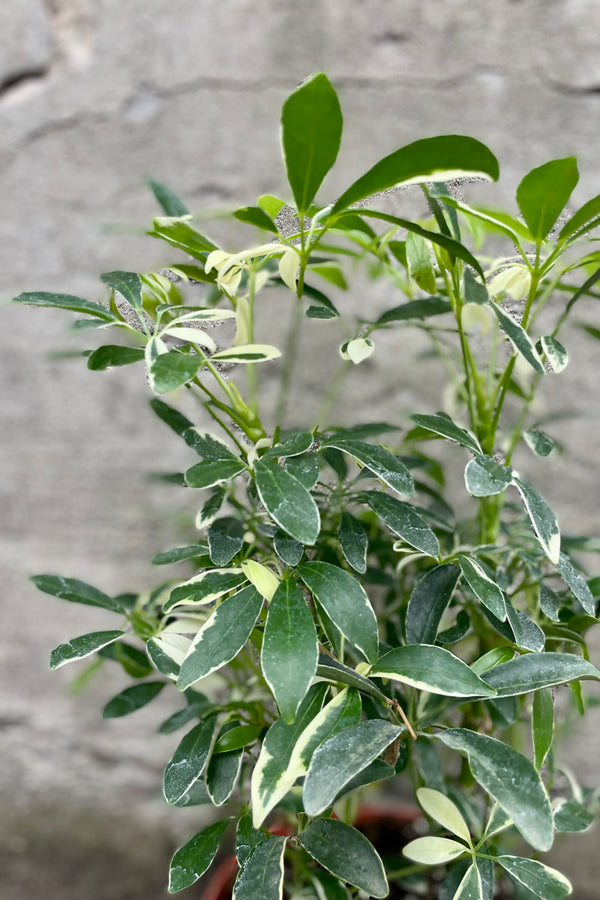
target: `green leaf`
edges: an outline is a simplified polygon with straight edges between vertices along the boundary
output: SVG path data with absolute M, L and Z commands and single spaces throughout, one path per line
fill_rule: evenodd
M 205 777 L 207 789 L 211 800 L 214 806 L 221 806 L 228 800 L 234 789 L 240 774 L 244 753 L 243 748 L 235 751 L 219 753 L 213 752 L 207 768 Z
M 307 692 L 316 671 L 318 657 L 317 634 L 313 618 L 301 589 L 292 580 L 286 579 L 278 587 L 269 605 L 261 652 L 261 665 L 264 676 L 285 721 L 290 723 L 294 721 L 299 707 Z
M 600 194 L 585 203 L 565 224 L 562 228 L 559 234 L 559 242 L 569 241 L 570 242 L 579 238 L 600 224 Z
M 228 825 L 228 819 L 214 823 L 196 834 L 193 838 L 176 851 L 170 865 L 168 892 L 174 893 L 184 889 L 195 883 L 208 869 L 217 853 L 221 839 Z
M 428 230 L 412 221 L 385 213 L 368 209 L 360 209 L 360 215 L 381 220 L 405 229 L 410 233 L 417 235 L 441 247 L 453 258 L 459 258 L 473 268 L 483 280 L 484 273 L 479 262 L 464 245 L 442 233 Z
M 558 571 L 588 615 L 595 616 L 596 602 L 588 585 L 582 574 L 576 569 L 571 560 L 564 552 L 561 552 L 557 566 Z
M 521 495 L 537 536 L 544 551 L 552 563 L 558 564 L 560 556 L 560 532 L 556 517 L 546 502 L 536 489 L 526 482 L 521 481 L 515 474 L 513 481 Z
M 434 644 L 441 620 L 449 603 L 460 574 L 459 568 L 453 564 L 442 564 L 428 570 L 425 574 L 416 584 L 412 591 L 409 601 L 406 614 L 406 634 L 407 644 Z
M 366 892 L 370 897 L 383 898 L 387 896 L 389 889 L 383 865 L 379 856 L 374 848 L 362 834 L 350 826 L 336 819 L 318 819 L 307 826 L 298 836 L 297 840 L 316 861 L 334 875 Z
M 389 678 L 435 694 L 459 697 L 484 697 L 491 698 L 496 696 L 496 691 L 476 675 L 464 662 L 449 651 L 435 645 L 419 644 L 408 644 L 394 649 L 383 655 L 373 667 L 370 673 L 372 677 Z
M 376 658 L 378 649 L 377 621 L 368 597 L 362 585 L 350 574 L 337 566 L 324 562 L 312 561 L 299 566 L 298 573 L 308 588 L 324 609 L 327 615 L 346 638 L 364 654 L 368 661 L 372 661 Z
M 126 607 L 119 602 L 118 598 L 112 598 L 95 588 L 79 580 L 57 576 L 44 574 L 32 576 L 31 580 L 39 590 L 67 601 L 98 607 L 121 613 L 126 611 Z
M 513 480 L 513 469 L 498 462 L 491 457 L 484 455 L 475 457 L 467 463 L 464 474 L 466 487 L 469 493 L 476 497 L 485 497 L 502 493 Z
M 516 321 L 496 303 L 491 303 L 490 305 L 498 319 L 500 325 L 505 334 L 512 344 L 516 352 L 520 354 L 538 374 L 545 375 L 545 369 L 533 342 L 527 333 L 517 321 Z
M 338 536 L 340 542 L 340 546 L 344 557 L 350 566 L 356 571 L 362 574 L 366 573 L 367 565 L 368 539 L 366 532 L 361 524 L 355 517 L 344 511 L 342 511 L 341 520 Z
M 531 429 L 523 432 L 523 436 L 527 444 L 534 453 L 538 456 L 544 458 L 548 457 L 556 448 L 556 442 L 548 435 L 544 432 L 535 429 Z
M 157 416 L 174 431 L 182 437 L 185 431 L 193 427 L 192 422 L 177 410 L 171 407 L 157 398 L 153 398 L 150 402 L 151 407 Z
M 188 469 L 184 474 L 186 484 L 190 487 L 200 489 L 205 489 L 231 480 L 244 471 L 245 465 L 242 460 L 231 455 L 228 459 L 216 460 L 209 460 L 198 463 Z
M 251 786 L 253 824 L 256 829 L 260 826 L 270 811 L 284 796 L 302 772 L 296 773 L 297 766 L 291 766 L 291 760 L 301 736 L 307 727 L 313 725 L 321 709 L 328 686 L 324 684 L 315 684 L 310 689 L 302 702 L 294 722 L 290 724 L 285 722 L 282 718 L 277 719 L 269 729 L 263 739 L 259 757 L 252 774 Z M 347 695 L 340 695 L 340 703 Z
M 216 724 L 216 715 L 211 715 L 206 718 L 184 736 L 166 767 L 164 775 L 164 795 L 167 802 L 175 805 L 192 787 L 201 777 L 207 765 L 213 743 Z
M 286 458 L 284 464 L 284 470 L 298 480 L 306 490 L 310 491 L 317 484 L 320 474 L 320 467 L 319 456 L 313 452 L 307 452 L 300 455 Z
M 233 890 L 232 900 L 281 900 L 283 889 L 284 861 L 283 857 L 287 838 L 283 837 L 271 837 L 263 843 L 258 845 L 243 863 L 236 879 Z
M 323 444 L 324 447 L 333 447 L 351 456 L 359 463 L 369 469 L 373 476 L 379 478 L 395 491 L 406 496 L 412 496 L 414 492 L 414 486 L 411 474 L 402 461 L 393 453 L 381 446 L 374 446 L 363 441 L 348 439 L 341 439 L 334 435 L 326 439 Z
M 133 678 L 143 678 L 151 674 L 153 670 L 145 652 L 123 641 L 116 643 L 109 644 L 100 649 L 99 655 L 104 658 L 110 659 L 120 664 L 126 673 Z
M 118 292 L 135 310 L 142 310 L 142 283 L 139 275 L 131 272 L 117 271 L 101 274 L 101 281 L 106 284 L 113 290 Z
M 120 631 L 101 631 L 86 634 L 61 644 L 52 651 L 50 658 L 50 669 L 56 669 L 71 661 L 84 658 L 119 639 L 126 632 Z
M 93 316 L 104 321 L 121 323 L 121 319 L 109 309 L 102 305 L 73 295 L 59 294 L 48 292 L 32 292 L 21 294 L 14 298 L 14 302 L 30 305 L 64 309 Z
M 574 799 L 563 801 L 555 810 L 554 813 L 554 826 L 557 831 L 564 833 L 575 833 L 588 830 L 594 822 L 594 815 Z
M 566 204 L 579 179 L 576 159 L 572 156 L 567 158 L 554 160 L 532 170 L 525 176 L 517 188 L 516 199 L 524 219 L 534 239 L 538 244 L 546 238 Z
M 229 569 L 209 569 L 200 573 L 172 590 L 168 600 L 164 603 L 163 608 L 165 613 L 182 604 L 193 604 L 204 605 L 213 602 L 241 585 L 247 580 L 243 572 L 238 568 Z
M 437 537 L 424 520 L 412 506 L 382 492 L 373 491 L 361 492 L 361 497 L 392 532 L 403 539 L 406 543 L 429 556 L 438 557 L 440 553 L 439 543 Z
M 477 455 L 483 453 L 478 441 L 471 433 L 459 426 L 446 414 L 441 411 L 436 414 L 430 415 L 419 414 L 411 415 L 410 418 L 420 427 L 446 438 L 459 444 Z
M 165 682 L 146 682 L 134 685 L 126 689 L 114 697 L 107 703 L 102 712 L 103 718 L 114 718 L 128 715 L 143 707 L 152 701 L 162 690 L 165 686 Z
M 307 431 L 302 432 L 297 432 L 288 437 L 281 443 L 276 444 L 270 448 L 263 454 L 262 459 L 271 458 L 275 459 L 292 457 L 300 455 L 309 449 L 313 442 L 313 435 Z
M 405 245 L 408 271 L 409 275 L 423 291 L 429 294 L 434 294 L 436 289 L 436 278 L 434 269 L 430 244 L 420 235 L 410 231 L 407 236 Z
M 235 850 L 238 863 L 241 867 L 256 848 L 270 839 L 270 835 L 266 834 L 263 830 L 253 828 L 252 821 L 250 814 L 245 814 L 238 818 L 236 836 L 236 846 Z
M 521 655 L 489 670 L 482 675 L 483 680 L 498 691 L 498 697 L 513 696 L 562 684 L 578 679 L 600 680 L 600 671 L 588 661 L 573 654 L 562 652 L 540 652 Z
M 204 262 L 208 253 L 219 248 L 213 242 L 193 228 L 189 220 L 192 216 L 182 216 L 180 217 L 161 217 L 153 219 L 153 230 L 148 232 L 149 236 L 162 240 L 195 258 Z
M 395 740 L 404 732 L 404 728 L 383 720 L 371 719 L 340 731 L 320 745 L 313 754 L 303 788 L 303 802 L 306 813 L 311 817 L 318 816 L 334 803 L 337 796 L 349 782 L 377 757 Z
M 465 303 L 470 303 L 483 305 L 489 302 L 489 296 L 487 288 L 485 284 L 477 280 L 473 275 L 470 270 L 465 268 L 463 276 L 464 295 Z
M 446 181 L 457 177 L 480 176 L 497 180 L 499 173 L 498 161 L 488 148 L 473 138 L 454 135 L 445 135 L 414 142 L 394 152 L 380 161 L 347 189 L 334 205 L 332 215 L 369 196 L 401 184 Z
M 458 841 L 442 837 L 428 836 L 413 840 L 404 846 L 402 851 L 405 856 L 415 862 L 426 865 L 441 865 L 456 859 L 468 851 L 468 847 Z
M 445 829 L 450 831 L 468 844 L 472 843 L 469 828 L 458 808 L 446 795 L 438 791 L 423 786 L 416 791 L 418 801 L 425 812 Z
M 570 883 L 562 873 L 535 860 L 506 855 L 495 857 L 495 862 L 501 866 L 514 878 L 535 894 L 545 900 L 562 900 L 571 893 L 572 887 Z
M 396 321 L 405 321 L 415 319 L 423 319 L 451 312 L 452 308 L 450 302 L 439 297 L 429 297 L 422 299 L 418 299 L 405 303 L 386 311 L 375 321 L 374 326 L 379 327 L 389 324 Z
M 507 608 L 503 592 L 500 588 L 486 573 L 480 564 L 475 560 L 459 555 L 458 559 L 462 575 L 471 589 L 480 601 L 485 606 L 501 621 L 505 621 L 507 616 Z
M 169 565 L 181 561 L 202 559 L 207 557 L 207 546 L 202 544 L 195 544 L 182 547 L 178 547 L 159 553 L 152 558 L 151 565 Z
M 172 350 L 157 356 L 150 365 L 149 372 L 149 377 L 152 389 L 157 394 L 173 391 L 192 380 L 204 362 L 198 355 L 182 353 L 178 350 Z
M 367 678 L 359 673 L 354 669 L 347 666 L 328 654 L 320 653 L 317 671 L 317 676 L 327 680 L 334 684 L 341 684 L 353 687 L 359 691 L 378 698 L 385 702 L 385 695 Z
M 141 348 L 135 348 L 116 345 L 106 345 L 97 349 L 89 356 L 87 366 L 91 370 L 105 370 L 112 367 L 122 366 L 134 363 L 144 359 L 144 350 Z
M 232 660 L 237 655 L 248 640 L 262 607 L 263 599 L 251 584 L 222 601 L 196 635 L 188 653 L 182 664 L 177 684 L 180 690 L 184 690 Z
M 338 98 L 332 85 L 324 74 L 320 73 L 309 78 L 290 95 L 283 105 L 281 119 L 283 153 L 289 182 L 300 216 L 306 213 L 323 180 L 335 162 L 340 147 L 343 125 L 343 118 Z
M 314 545 L 320 531 L 320 516 L 315 501 L 300 481 L 272 460 L 258 459 L 255 464 L 254 470 L 258 494 L 267 511 L 277 525 L 291 537 L 303 544 Z
M 223 361 L 233 363 L 251 363 L 275 359 L 281 356 L 281 352 L 274 346 L 263 344 L 247 344 L 236 346 L 216 352 L 211 356 L 211 360 Z
M 214 754 L 227 753 L 238 750 L 255 741 L 263 729 L 263 725 L 253 724 L 233 726 L 220 735 L 215 745 Z
M 542 688 L 534 694 L 532 709 L 532 740 L 534 752 L 534 766 L 540 770 L 552 745 L 554 732 L 554 705 L 552 691 L 548 688 Z
M 246 206 L 238 209 L 234 211 L 233 216 L 240 221 L 257 227 L 263 230 L 278 234 L 278 229 L 270 215 L 263 209 L 259 206 Z
M 477 864 L 482 860 L 476 858 L 476 861 L 469 866 L 460 882 L 456 891 L 453 896 L 452 900 L 493 900 L 493 881 L 491 892 L 485 893 L 480 870 Z
M 552 368 L 553 372 L 558 374 L 566 368 L 569 360 L 568 353 L 565 347 L 557 340 L 551 336 L 542 336 L 540 339 L 540 346 Z
M 153 192 L 156 199 L 162 208 L 166 216 L 177 217 L 188 215 L 189 211 L 183 202 L 175 193 L 162 183 L 150 180 L 149 184 Z
M 242 522 L 234 517 L 226 516 L 212 522 L 208 530 L 208 538 L 209 552 L 212 563 L 216 566 L 225 566 L 243 548 L 245 528 Z
M 273 536 L 273 545 L 276 553 L 286 565 L 295 566 L 299 563 L 304 553 L 304 548 L 303 544 L 290 537 L 284 532 L 278 529 Z
M 439 732 L 434 736 L 452 749 L 466 755 L 474 778 L 507 813 L 521 834 L 535 849 L 545 851 L 551 848 L 553 838 L 552 811 L 544 786 L 532 763 L 514 749 L 493 738 L 464 729 L 457 728 Z

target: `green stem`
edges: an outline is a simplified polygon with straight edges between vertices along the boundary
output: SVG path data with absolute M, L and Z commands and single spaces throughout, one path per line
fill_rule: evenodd
M 290 386 L 298 355 L 301 330 L 303 319 L 303 310 L 300 302 L 296 300 L 292 309 L 283 352 L 283 365 L 275 413 L 275 423 L 283 426 L 289 399 Z

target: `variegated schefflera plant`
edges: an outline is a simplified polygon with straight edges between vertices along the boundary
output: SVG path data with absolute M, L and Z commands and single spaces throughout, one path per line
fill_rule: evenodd
M 101 277 L 111 296 L 107 303 L 45 292 L 21 294 L 16 302 L 74 311 L 80 328 L 117 329 L 124 341 L 87 351 L 89 369 L 102 369 L 144 361 L 155 413 L 189 446 L 190 467 L 169 480 L 199 491 L 198 539 L 154 557 L 153 563 L 193 565 L 192 576 L 161 584 L 152 594 L 110 596 L 80 580 L 52 575 L 34 576 L 36 587 L 54 596 L 114 611 L 116 628 L 74 638 L 52 652 L 51 667 L 92 656 L 117 662 L 136 681 L 106 705 L 104 716 L 121 716 L 144 706 L 169 684 L 185 703 L 158 729 L 164 734 L 186 729 L 164 772 L 164 796 L 173 806 L 215 805 L 218 818 L 174 853 L 169 890 L 188 888 L 210 867 L 229 824 L 236 821 L 237 900 L 388 895 L 388 879 L 419 889 L 433 871 L 441 900 L 491 900 L 498 885 L 511 882 L 513 895 L 557 900 L 571 892 L 568 879 L 536 858 L 551 847 L 556 833 L 590 827 L 599 796 L 560 771 L 554 755 L 556 686 L 569 685 L 578 708 L 585 708 L 581 680 L 600 678 L 589 658 L 584 635 L 597 622 L 599 579 L 586 577 L 570 554 L 594 547 L 586 537 L 561 538 L 557 519 L 537 488 L 550 472 L 555 440 L 536 422 L 533 402 L 541 385 L 568 364 L 558 333 L 576 304 L 596 296 L 600 256 L 589 236 L 600 221 L 600 196 L 570 215 L 563 212 L 578 179 L 575 158 L 552 160 L 527 174 L 516 191 L 517 215 L 469 206 L 452 187 L 456 179 L 498 179 L 498 162 L 489 149 L 470 137 L 447 135 L 412 142 L 377 163 L 330 205 L 316 205 L 315 196 L 339 154 L 343 114 L 328 77 L 318 73 L 296 89 L 282 106 L 282 148 L 292 199 L 264 196 L 232 215 L 261 234 L 247 249 L 226 251 L 202 234 L 181 200 L 162 184 L 152 184 L 165 216 L 155 219 L 150 234 L 180 253 L 158 273 L 111 272 Z M 284 392 L 294 385 L 293 357 L 299 313 L 326 323 L 344 372 L 376 352 L 376 332 L 395 329 L 399 348 L 407 346 L 402 330 L 416 327 L 427 335 L 446 372 L 446 412 L 417 411 L 408 422 L 332 427 L 316 409 L 312 422 L 286 425 L 283 402 L 274 415 L 265 409 L 259 382 L 261 366 L 280 365 Z M 407 844 L 404 860 L 385 861 L 352 823 L 361 788 L 398 778 L 411 787 L 429 820 L 431 833 Z M 399 291 L 395 304 L 375 317 L 366 298 L 359 318 L 344 316 L 322 288 L 327 280 L 344 289 L 360 264 Z M 256 311 L 266 291 L 287 292 L 294 313 L 284 356 L 255 333 Z M 425 216 L 418 222 L 377 210 L 377 195 L 404 184 L 423 194 Z M 458 522 L 443 492 L 445 468 L 462 464 L 473 517 Z M 513 466 L 514 453 L 523 445 L 540 461 L 536 475 L 524 480 Z M 205 410 L 198 425 L 176 407 L 189 391 Z M 202 304 L 190 303 L 188 283 L 201 283 Z M 212 326 L 234 324 L 227 347 Z M 491 231 L 496 259 L 479 248 Z M 269 831 L 274 815 L 285 819 L 285 830 Z

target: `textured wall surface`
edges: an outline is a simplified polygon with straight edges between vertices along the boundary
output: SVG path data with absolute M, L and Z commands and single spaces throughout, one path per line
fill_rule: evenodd
M 552 157 L 578 155 L 582 177 L 572 204 L 600 192 L 600 3 L 583 0 L 249 0 L 2 0 L 0 18 L 0 299 L 25 290 L 54 289 L 99 299 L 98 273 L 119 268 L 143 271 L 165 262 L 165 250 L 129 226 L 147 225 L 156 207 L 143 179 L 150 176 L 173 186 L 194 210 L 251 203 L 262 192 L 286 192 L 279 156 L 278 120 L 280 105 L 292 88 L 310 72 L 325 70 L 340 93 L 346 124 L 339 169 L 322 190 L 328 200 L 378 158 L 415 138 L 446 132 L 468 133 L 488 143 L 501 160 L 502 180 L 492 196 L 509 204 L 522 173 Z M 66 638 L 105 626 L 101 610 L 70 606 L 36 592 L 26 581 L 31 572 L 51 571 L 80 577 L 110 592 L 154 584 L 148 558 L 182 537 L 194 504 L 143 479 L 153 469 L 176 470 L 188 456 L 147 410 L 147 388 L 137 372 L 90 373 L 80 359 L 47 358 L 74 345 L 66 330 L 67 314 L 3 307 L 0 327 L 2 388 L 0 467 L 0 552 L 3 616 L 0 701 L 1 791 L 0 848 L 4 900 L 132 900 L 165 897 L 165 869 L 172 849 L 196 830 L 196 812 L 165 809 L 159 801 L 160 772 L 178 737 L 153 738 L 158 705 L 122 721 L 102 722 L 97 709 L 123 685 L 118 676 L 75 695 L 68 688 L 73 672 L 47 673 L 48 651 Z M 565 422 L 559 435 L 570 454 L 549 464 L 548 484 L 540 486 L 568 528 L 598 529 L 598 458 L 600 403 L 595 376 L 598 354 L 591 342 L 574 343 L 576 362 L 553 387 L 548 406 L 576 408 L 591 419 Z M 430 369 L 413 370 L 412 356 L 384 343 L 367 370 L 374 378 L 354 377 L 344 401 L 365 409 L 365 418 L 399 414 L 413 403 L 430 410 L 437 394 Z M 570 842 L 558 850 L 577 885 L 576 900 L 596 898 L 600 873 L 596 833 L 583 840 L 588 855 L 574 866 Z M 592 716 L 565 751 L 568 763 L 583 772 L 599 756 L 598 719 Z M 313 403 L 331 371 L 331 360 L 315 351 L 307 324 L 305 386 Z M 379 386 L 386 372 L 395 390 Z

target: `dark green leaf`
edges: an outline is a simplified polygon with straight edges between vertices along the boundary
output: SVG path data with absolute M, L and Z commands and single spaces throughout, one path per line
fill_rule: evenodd
M 423 291 L 429 294 L 434 294 L 436 289 L 436 278 L 433 264 L 431 246 L 421 235 L 409 232 L 406 238 L 405 247 L 408 271 L 409 275 Z
M 185 354 L 176 349 L 156 356 L 149 369 L 149 377 L 153 391 L 158 394 L 173 391 L 189 382 L 197 373 L 203 362 L 197 354 Z
M 134 678 L 142 678 L 152 674 L 153 669 L 148 660 L 146 653 L 136 647 L 122 641 L 118 641 L 120 642 L 107 645 L 98 652 L 101 657 L 113 660 L 119 663 L 123 668 L 127 674 Z
M 293 92 L 283 105 L 281 118 L 283 151 L 289 183 L 291 187 L 298 211 L 301 215 L 306 213 L 324 178 L 336 160 L 342 136 L 343 120 L 338 98 L 330 82 L 324 74 L 320 73 L 309 78 Z
M 161 691 L 165 686 L 165 682 L 145 682 L 145 683 L 134 685 L 126 689 L 114 697 L 107 703 L 102 712 L 103 718 L 113 718 L 127 715 L 143 707 L 153 700 Z
M 264 453 L 262 459 L 272 458 L 275 459 L 293 457 L 300 455 L 309 449 L 313 442 L 313 435 L 309 432 L 305 431 L 295 433 L 288 437 L 281 443 L 276 444 Z
M 467 756 L 472 773 L 475 779 L 508 814 L 523 837 L 536 849 L 544 851 L 550 849 L 553 839 L 552 812 L 544 786 L 532 763 L 514 749 L 493 738 L 464 729 L 449 729 L 434 736 L 451 748 Z
M 240 774 L 244 751 L 240 750 L 221 753 L 213 753 L 209 762 L 206 772 L 206 785 L 211 799 L 214 806 L 220 806 L 228 800 L 234 789 Z
M 131 272 L 117 271 L 101 274 L 101 281 L 106 284 L 113 290 L 118 292 L 134 309 L 141 310 L 142 306 L 142 283 L 139 275 Z
M 396 726 L 387 721 L 371 719 L 347 728 L 325 741 L 314 752 L 304 784 L 303 793 L 303 801 L 305 810 L 309 816 L 318 816 L 334 803 L 337 796 L 353 778 L 364 769 L 404 732 L 404 726 Z
M 178 217 L 188 215 L 189 211 L 177 195 L 166 186 L 159 182 L 150 180 L 149 184 L 153 192 L 156 199 L 167 217 Z
M 468 632 L 471 625 L 469 614 L 463 609 L 458 612 L 455 624 L 450 627 L 438 632 L 436 640 L 437 645 L 444 645 L 458 643 Z
M 553 372 L 558 374 L 564 370 L 568 364 L 569 358 L 567 349 L 557 340 L 554 337 L 545 335 L 540 338 L 539 347 L 546 356 L 547 360 L 551 367 Z
M 535 347 L 528 334 L 517 321 L 516 321 L 496 303 L 490 303 L 491 307 L 496 315 L 503 331 L 513 345 L 516 352 L 520 354 L 538 374 L 545 375 L 545 370 L 543 364 Z
M 261 665 L 264 676 L 285 721 L 290 723 L 294 721 L 298 709 L 307 692 L 316 671 L 318 655 L 317 634 L 313 618 L 301 589 L 293 581 L 285 579 L 278 587 L 269 605 L 261 652 Z
M 334 565 L 324 562 L 312 561 L 304 564 L 298 568 L 299 575 L 341 633 L 371 661 L 376 658 L 378 645 L 377 621 L 368 597 L 362 585 L 346 571 Z
M 538 653 L 544 649 L 545 641 L 545 635 L 543 631 L 531 617 L 520 610 L 516 610 L 507 600 L 507 619 L 514 636 L 515 643 L 521 648 Z
M 215 566 L 225 566 L 243 547 L 245 530 L 243 523 L 232 517 L 227 516 L 213 521 L 208 530 L 208 543 L 211 560 Z
M 378 327 L 397 321 L 403 321 L 415 319 L 423 319 L 451 312 L 452 308 L 448 301 L 436 296 L 426 298 L 413 300 L 386 311 L 378 318 L 374 324 Z
M 409 601 L 406 616 L 406 636 L 408 644 L 433 644 L 436 638 L 440 622 L 449 603 L 461 570 L 455 564 L 442 564 L 427 571 L 414 587 Z
M 346 512 L 342 512 L 341 518 L 341 522 L 338 534 L 341 549 L 345 559 L 352 568 L 356 571 L 363 574 L 366 572 L 367 564 L 368 540 L 366 532 L 360 522 L 353 516 Z
M 60 645 L 52 651 L 50 658 L 50 669 L 56 669 L 71 661 L 84 658 L 119 639 L 125 632 L 117 630 L 113 631 L 103 631 L 90 633 L 74 638 L 67 642 Z
M 204 781 L 199 779 L 193 783 L 189 789 L 176 801 L 172 805 L 178 808 L 185 808 L 211 804 L 212 802 L 208 790 Z
M 250 206 L 240 208 L 234 211 L 233 216 L 240 221 L 257 227 L 263 230 L 278 234 L 278 230 L 272 218 L 259 206 Z
M 269 840 L 269 836 L 265 832 L 260 829 L 255 829 L 252 825 L 252 818 L 248 813 L 239 818 L 237 826 L 236 841 L 236 857 L 239 865 L 242 866 L 254 850 L 257 847 Z
M 198 463 L 191 467 L 184 473 L 185 483 L 190 487 L 198 489 L 204 489 L 230 481 L 246 469 L 243 461 L 231 455 L 228 459 L 208 460 Z
M 548 457 L 556 448 L 556 443 L 548 434 L 536 429 L 532 429 L 523 432 L 523 436 L 527 444 L 534 453 L 538 456 L 544 458 Z
M 560 622 L 559 612 L 564 603 L 564 598 L 542 583 L 540 584 L 539 601 L 540 608 L 545 615 L 554 622 Z
M 164 795 L 167 802 L 173 804 L 180 800 L 200 778 L 206 768 L 213 743 L 217 717 L 213 715 L 208 717 L 193 728 L 183 738 L 165 769 L 164 778 Z
M 554 826 L 558 832 L 575 833 L 585 831 L 590 828 L 594 821 L 594 815 L 574 799 L 562 802 L 554 811 Z
M 179 690 L 184 690 L 202 678 L 215 671 L 233 659 L 248 640 L 262 607 L 263 599 L 251 584 L 222 601 L 202 627 L 196 636 L 188 654 L 181 667 L 178 683 Z
M 323 306 L 317 306 L 311 305 L 306 310 L 305 317 L 316 319 L 321 319 L 325 320 L 337 317 L 339 314 L 332 311 Z
M 469 269 L 464 269 L 463 280 L 465 303 L 471 303 L 483 305 L 489 302 L 489 295 L 485 284 L 477 280 L 473 275 Z
M 177 605 L 184 604 L 206 604 L 218 599 L 241 585 L 248 579 L 238 568 L 221 570 L 208 569 L 173 589 L 168 599 L 163 606 L 164 611 L 168 612 Z
M 202 830 L 175 852 L 171 862 L 169 876 L 169 893 L 175 893 L 193 884 L 204 874 L 211 864 L 218 850 L 220 841 L 228 824 L 228 819 L 213 824 Z
M 382 480 L 395 491 L 406 496 L 411 496 L 414 492 L 414 484 L 409 471 L 399 457 L 383 447 L 375 446 L 359 440 L 341 439 L 335 436 L 328 437 L 323 446 L 336 448 L 351 456 L 358 462 L 370 470 L 374 476 Z
M 134 363 L 144 359 L 144 350 L 141 348 L 135 348 L 116 345 L 105 345 L 95 350 L 88 359 L 87 367 L 91 370 L 105 370 L 112 367 L 122 366 Z
M 120 318 L 109 309 L 102 305 L 76 296 L 46 292 L 33 292 L 29 293 L 23 293 L 13 299 L 13 301 L 29 305 L 58 308 L 91 315 L 108 322 L 121 322 Z
M 206 545 L 200 544 L 195 544 L 183 547 L 177 547 L 170 550 L 164 551 L 156 555 L 150 562 L 154 565 L 166 565 L 185 560 L 196 560 L 206 556 L 208 549 Z
M 273 542 L 274 548 L 277 554 L 287 565 L 296 566 L 300 561 L 304 552 L 304 545 L 289 536 L 282 531 L 278 529 L 273 537 Z
M 320 474 L 320 466 L 318 454 L 314 452 L 307 452 L 300 455 L 286 458 L 284 464 L 284 470 L 298 480 L 306 490 L 310 491 L 317 484 Z
M 153 398 L 150 402 L 151 407 L 157 416 L 169 426 L 176 433 L 181 436 L 188 429 L 193 427 L 192 423 L 177 410 L 169 406 L 165 403 L 157 398 Z
M 362 492 L 361 497 L 390 529 L 395 534 L 403 539 L 406 543 L 429 556 L 438 557 L 440 553 L 439 543 L 434 533 L 429 527 L 425 521 L 412 506 L 382 492 L 372 491 Z
M 503 622 L 508 615 L 504 595 L 500 588 L 487 574 L 480 564 L 475 560 L 459 555 L 458 559 L 463 578 L 467 581 L 468 585 L 480 601 L 499 619 Z
M 333 215 L 371 195 L 401 184 L 435 181 L 446 181 L 452 178 L 476 175 L 496 180 L 499 174 L 498 161 L 489 149 L 473 138 L 454 135 L 445 135 L 414 142 L 394 152 L 380 161 L 348 188 L 335 204 L 332 210 Z
M 560 533 L 556 517 L 542 496 L 529 484 L 520 480 L 515 474 L 513 481 L 521 495 L 537 536 L 544 551 L 552 563 L 558 564 L 560 556 Z
M 367 678 L 359 673 L 354 669 L 346 666 L 338 660 L 328 654 L 320 653 L 317 669 L 317 676 L 327 680 L 335 684 L 341 684 L 355 688 L 359 691 L 384 700 L 385 695 Z
M 600 670 L 581 657 L 563 652 L 539 652 L 522 655 L 495 667 L 483 674 L 483 680 L 497 690 L 499 697 L 517 695 L 569 682 L 576 679 L 587 679 L 600 680 Z
M 549 867 L 536 860 L 513 856 L 497 856 L 494 861 L 502 867 L 515 879 L 536 895 L 544 900 L 563 900 L 572 890 L 570 882 L 557 870 Z
M 31 580 L 39 590 L 67 601 L 103 608 L 116 612 L 126 612 L 126 607 L 119 602 L 118 598 L 112 598 L 95 588 L 79 580 L 45 574 L 32 576 Z
M 244 861 L 238 874 L 233 889 L 232 900 L 281 900 L 283 888 L 283 856 L 287 837 L 273 837 L 258 845 Z
M 532 170 L 525 176 L 517 188 L 516 199 L 524 219 L 535 241 L 539 243 L 546 238 L 566 204 L 579 179 L 576 159 L 572 156 L 567 158 L 554 160 Z
M 450 652 L 438 646 L 422 644 L 410 644 L 393 649 L 380 658 L 371 670 L 371 677 L 389 678 L 435 694 L 460 697 L 494 697 L 496 692 L 473 672 L 464 662 Z
M 310 824 L 298 836 L 298 841 L 315 860 L 334 875 L 366 892 L 370 897 L 383 898 L 387 896 L 389 889 L 383 865 L 379 856 L 373 846 L 359 831 L 336 819 L 318 819 Z
M 469 432 L 456 424 L 448 415 L 442 412 L 430 415 L 416 414 L 410 417 L 418 426 L 453 441 L 458 443 L 475 454 L 481 454 L 481 448 L 476 438 Z
M 263 729 L 263 725 L 251 724 L 234 726 L 220 735 L 214 749 L 214 753 L 218 754 L 236 751 L 255 741 Z
M 163 217 L 154 219 L 153 224 L 153 230 L 147 233 L 152 237 L 166 241 L 170 245 L 182 250 L 191 256 L 204 262 L 208 252 L 219 248 L 206 237 L 194 229 L 186 217 Z
M 571 242 L 582 236 L 600 224 L 600 194 L 585 203 L 565 224 L 562 228 L 559 234 L 559 242 L 567 241 Z
M 582 574 L 576 569 L 571 560 L 565 553 L 561 553 L 558 561 L 557 568 L 564 580 L 587 614 L 591 616 L 595 616 L 596 602 Z
M 256 461 L 254 469 L 257 489 L 261 500 L 269 514 L 279 527 L 293 538 L 303 544 L 314 545 L 320 531 L 320 516 L 315 501 L 300 481 L 272 460 L 260 460 Z
M 475 497 L 484 497 L 502 493 L 513 480 L 513 469 L 498 462 L 491 457 L 484 455 L 474 457 L 465 467 L 465 482 L 467 490 Z

